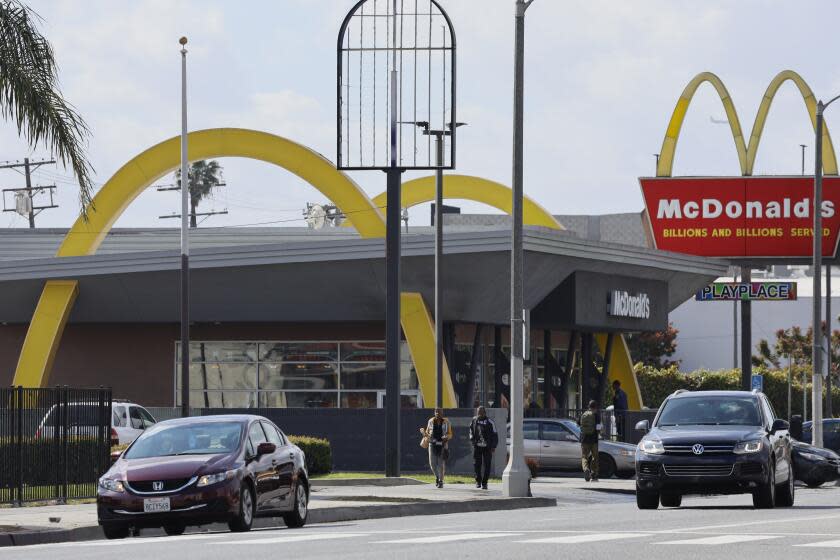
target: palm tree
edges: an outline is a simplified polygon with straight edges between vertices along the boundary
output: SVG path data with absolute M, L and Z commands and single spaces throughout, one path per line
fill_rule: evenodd
M 207 161 L 202 160 L 192 163 L 188 172 L 189 180 L 189 190 L 191 211 L 190 216 L 190 227 L 194 228 L 197 227 L 196 210 L 201 200 L 209 196 L 213 189 L 222 184 L 222 167 L 214 160 Z M 179 188 L 181 184 L 180 169 L 175 172 L 176 180 Z
M 20 133 L 32 147 L 41 143 L 53 151 L 64 165 L 70 166 L 79 182 L 79 197 L 82 209 L 82 215 L 86 217 L 86 209 L 92 198 L 91 168 L 86 156 L 83 144 L 89 130 L 83 119 L 63 97 L 58 86 L 57 68 L 52 47 L 35 25 L 42 20 L 36 13 L 18 0 L 0 0 L 0 114 L 5 119 L 14 121 Z

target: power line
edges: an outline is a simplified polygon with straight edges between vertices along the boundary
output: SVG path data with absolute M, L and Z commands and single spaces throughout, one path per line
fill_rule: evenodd
M 17 171 L 20 166 L 24 168 L 26 186 L 22 188 L 10 188 L 2 189 L 3 197 L 3 212 L 15 212 L 28 218 L 30 230 L 35 228 L 35 217 L 44 210 L 58 207 L 54 200 L 55 185 L 32 186 L 32 173 L 42 166 L 56 163 L 55 159 L 31 161 L 28 157 L 21 162 L 0 164 L 0 169 L 11 169 Z M 49 204 L 39 206 L 34 204 L 34 196 L 49 193 L 50 200 Z M 6 192 L 14 193 L 15 203 L 14 208 L 7 208 L 6 203 Z

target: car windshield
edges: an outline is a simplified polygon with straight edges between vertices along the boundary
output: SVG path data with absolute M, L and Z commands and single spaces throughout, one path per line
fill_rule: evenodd
M 758 426 L 762 424 L 757 401 L 750 397 L 726 396 L 699 396 L 697 397 L 681 397 L 668 400 L 664 406 L 656 426 L 709 425 L 737 425 Z
M 143 433 L 125 455 L 125 459 L 135 459 L 179 455 L 222 454 L 232 452 L 238 448 L 241 436 L 242 424 L 235 422 L 205 422 L 207 423 L 164 425 L 159 424 Z

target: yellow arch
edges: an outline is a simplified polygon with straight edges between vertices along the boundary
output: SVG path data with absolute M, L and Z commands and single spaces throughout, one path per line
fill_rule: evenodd
M 211 129 L 190 133 L 188 159 L 192 161 L 222 157 L 244 157 L 278 165 L 294 173 L 317 188 L 346 214 L 362 237 L 384 237 L 385 223 L 383 217 L 364 192 L 346 174 L 337 170 L 331 162 L 308 148 L 285 138 L 262 132 L 243 129 Z M 88 210 L 88 221 L 78 219 L 61 244 L 56 256 L 77 256 L 94 254 L 115 222 L 132 201 L 157 179 L 177 168 L 180 163 L 180 137 L 174 137 L 150 148 L 131 160 L 115 173 L 97 194 Z M 47 281 L 26 335 L 15 374 L 14 384 L 35 387 L 46 385 L 64 328 L 78 292 L 78 281 Z M 419 311 L 425 304 L 408 294 L 411 305 L 402 316 L 403 328 L 414 337 L 409 346 L 419 352 L 428 350 L 430 327 L 422 321 L 429 315 Z M 456 407 L 455 393 L 445 364 L 444 407 Z M 433 363 L 431 368 L 421 359 L 423 367 L 417 364 L 418 376 L 423 379 L 424 387 L 435 378 Z
M 500 183 L 485 178 L 463 175 L 444 175 L 443 186 L 443 198 L 448 199 L 460 199 L 480 202 L 496 208 L 508 214 L 512 213 L 512 194 L 510 188 Z M 402 207 L 406 208 L 435 200 L 435 176 L 430 176 L 407 181 L 402 185 L 401 198 Z M 524 196 L 523 218 L 524 224 L 563 230 L 565 229 L 548 211 L 532 199 Z M 373 204 L 378 208 L 384 208 L 387 204 L 387 197 L 385 192 L 373 197 Z
M 760 104 L 749 140 L 749 144 L 745 143 L 740 121 L 728 90 L 718 76 L 709 72 L 703 72 L 695 76 L 686 86 L 676 104 L 664 137 L 657 168 L 657 177 L 671 177 L 677 143 L 688 108 L 699 86 L 707 82 L 714 87 L 723 105 L 733 138 L 738 156 L 741 174 L 747 176 L 752 175 L 755 161 L 760 140 L 772 102 L 780 87 L 785 81 L 793 81 L 799 89 L 814 127 L 816 122 L 816 101 L 813 93 L 805 81 L 796 72 L 785 70 L 776 75 L 770 83 Z M 825 174 L 837 175 L 837 163 L 828 128 L 824 125 L 823 134 L 823 155 Z

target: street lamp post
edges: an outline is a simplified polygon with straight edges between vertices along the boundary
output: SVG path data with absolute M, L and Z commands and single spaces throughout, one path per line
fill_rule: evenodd
M 443 304 L 442 267 L 443 239 L 443 221 L 442 217 L 443 195 L 444 137 L 452 135 L 451 123 L 447 123 L 447 128 L 432 130 L 428 121 L 417 121 L 412 123 L 423 130 L 423 135 L 435 137 L 436 159 L 436 182 L 434 223 L 435 227 L 435 292 L 434 296 L 435 340 L 436 388 L 435 408 L 443 408 L 443 352 L 442 348 L 443 332 Z M 457 122 L 454 127 L 463 126 L 467 123 Z
M 822 157 L 824 113 L 825 109 L 840 97 L 839 95 L 826 102 L 818 101 L 816 109 L 815 140 L 815 174 L 814 189 L 813 282 L 813 305 L 812 392 L 812 445 L 822 448 L 823 440 L 822 420 L 823 416 L 823 377 L 822 360 L 823 344 L 821 310 L 821 278 L 822 256 L 822 184 L 823 166 Z
M 515 13 L 515 65 L 514 88 L 514 112 L 512 206 L 511 289 L 511 346 L 510 407 L 511 439 L 509 460 L 502 477 L 504 495 L 508 497 L 526 497 L 529 492 L 530 473 L 524 459 L 523 421 L 524 417 L 523 388 L 524 359 L 523 354 L 524 313 L 523 264 L 523 148 L 524 90 L 524 33 L 525 13 L 533 0 L 516 0 Z

